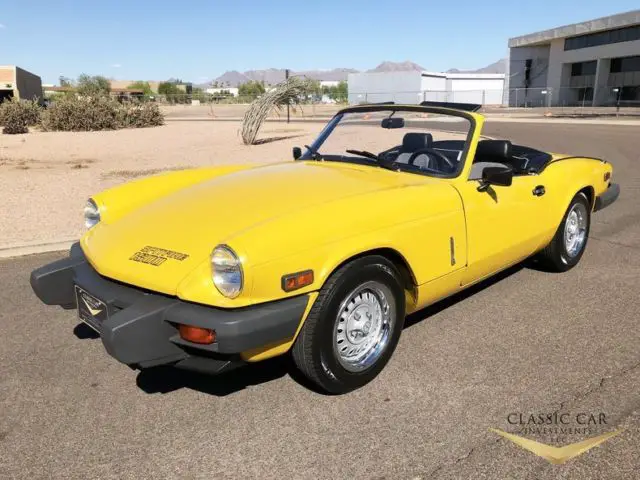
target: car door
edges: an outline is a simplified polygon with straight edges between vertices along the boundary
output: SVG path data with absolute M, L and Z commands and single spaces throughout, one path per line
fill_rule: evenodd
M 545 199 L 546 187 L 541 184 L 539 175 L 514 176 L 510 186 L 490 186 L 486 191 L 478 191 L 479 180 L 469 180 L 456 185 L 463 200 L 467 230 L 467 244 L 468 258 L 467 269 L 463 279 L 463 284 L 472 283 L 490 275 L 533 254 L 539 247 L 544 234 L 543 222 L 545 213 Z

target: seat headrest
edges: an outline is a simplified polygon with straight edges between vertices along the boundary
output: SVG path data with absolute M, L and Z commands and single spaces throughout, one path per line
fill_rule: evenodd
M 512 143 L 506 140 L 482 140 L 478 142 L 476 153 L 477 156 L 510 159 L 511 155 Z
M 414 152 L 426 148 L 430 148 L 434 139 L 430 133 L 409 132 L 404 135 L 403 140 L 402 146 L 402 150 L 406 152 Z

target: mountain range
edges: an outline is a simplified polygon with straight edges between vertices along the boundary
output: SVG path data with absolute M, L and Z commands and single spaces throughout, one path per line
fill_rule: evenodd
M 280 69 L 271 68 L 260 70 L 249 70 L 244 72 L 240 72 L 236 70 L 228 71 L 214 79 L 212 83 L 231 87 L 235 87 L 243 83 L 250 81 L 262 81 L 268 84 L 277 84 L 285 79 L 285 69 Z M 303 76 L 317 80 L 332 81 L 340 81 L 347 80 L 348 73 L 360 73 L 360 71 L 352 68 L 337 68 L 330 70 L 291 71 L 289 75 Z M 425 68 L 411 61 L 398 62 L 384 61 L 374 68 L 365 72 L 425 71 Z M 454 68 L 447 70 L 447 73 L 506 73 L 506 59 L 502 59 L 485 67 L 475 70 L 459 70 Z

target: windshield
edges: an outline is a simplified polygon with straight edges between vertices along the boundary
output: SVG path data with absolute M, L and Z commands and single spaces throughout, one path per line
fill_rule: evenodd
M 447 113 L 416 107 L 403 107 L 387 106 L 376 108 L 369 106 L 338 114 L 325 128 L 313 144 L 308 147 L 301 160 L 317 160 L 350 162 L 426 175 L 451 177 L 457 176 L 462 169 L 464 153 L 470 137 L 471 121 L 460 114 Z

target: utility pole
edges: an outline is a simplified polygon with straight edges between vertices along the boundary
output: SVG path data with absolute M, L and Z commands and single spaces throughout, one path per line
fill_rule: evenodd
M 287 123 L 290 123 L 290 110 L 289 99 L 287 99 Z M 285 72 L 285 79 L 288 80 L 289 78 L 289 73 L 290 73 L 289 69 L 286 69 Z

